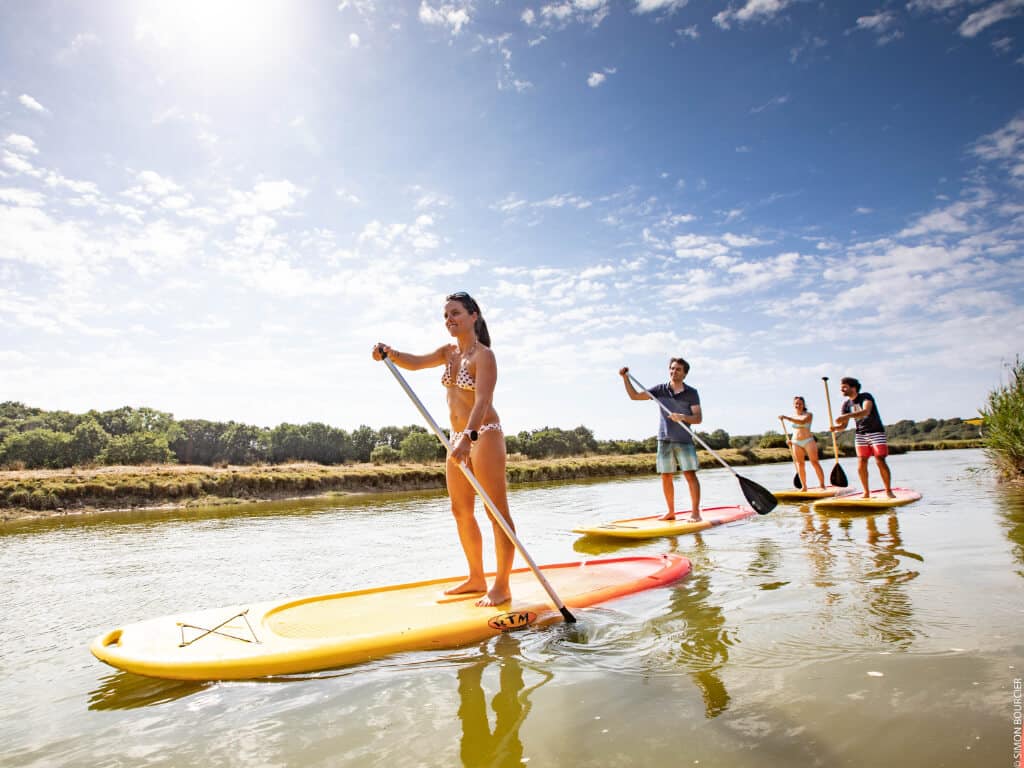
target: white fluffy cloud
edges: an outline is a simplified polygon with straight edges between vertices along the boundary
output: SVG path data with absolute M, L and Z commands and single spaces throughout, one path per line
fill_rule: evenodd
M 467 3 L 443 3 L 436 7 L 430 5 L 426 0 L 422 0 L 419 9 L 418 18 L 422 23 L 433 26 L 440 26 L 448 28 L 453 35 L 458 35 L 464 26 L 471 22 L 471 5 Z
M 48 112 L 48 110 L 34 98 L 27 94 L 22 94 L 19 98 L 19 102 L 28 109 L 35 112 L 44 113 Z

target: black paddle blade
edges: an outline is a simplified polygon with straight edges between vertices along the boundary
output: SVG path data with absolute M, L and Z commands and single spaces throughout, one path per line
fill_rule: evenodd
M 778 503 L 773 494 L 763 487 L 747 478 L 737 475 L 742 492 L 750 504 L 757 513 L 762 515 L 767 514 L 773 510 Z
M 800 480 L 799 473 L 795 473 L 793 477 L 793 485 L 796 489 L 800 490 L 804 489 Z
M 837 461 L 832 470 L 830 476 L 830 482 L 833 486 L 840 487 L 848 487 L 849 483 L 844 471 Z

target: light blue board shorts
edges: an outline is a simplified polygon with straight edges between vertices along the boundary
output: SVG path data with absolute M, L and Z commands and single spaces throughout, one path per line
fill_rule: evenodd
M 682 443 L 659 440 L 656 463 L 656 469 L 659 474 L 670 474 L 679 471 L 696 471 L 699 466 L 695 446 L 691 443 Z

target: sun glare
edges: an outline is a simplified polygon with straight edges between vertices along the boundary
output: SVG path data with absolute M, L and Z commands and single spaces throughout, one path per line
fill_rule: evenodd
M 285 0 L 164 0 L 143 5 L 136 22 L 136 39 L 161 53 L 187 58 L 206 69 L 228 70 L 251 65 L 254 60 L 267 56 L 280 48 L 286 36 L 289 7 Z

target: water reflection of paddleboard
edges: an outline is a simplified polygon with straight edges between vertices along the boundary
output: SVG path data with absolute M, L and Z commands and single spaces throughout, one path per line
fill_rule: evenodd
M 283 601 L 221 608 L 153 619 L 111 630 L 96 638 L 89 648 L 97 658 L 120 669 L 153 677 L 188 680 L 244 679 L 269 675 L 299 673 L 358 663 L 404 651 L 446 648 L 479 641 L 502 632 L 559 622 L 562 616 L 530 569 L 517 569 L 511 574 L 512 601 L 495 607 L 476 607 L 480 593 L 456 596 L 442 594 L 463 579 L 442 579 Z M 674 555 L 602 559 L 540 566 L 566 606 L 581 608 L 672 582 L 690 573 L 690 560 Z
M 699 532 L 720 525 L 751 517 L 756 514 L 752 508 L 740 505 L 705 508 L 701 512 L 702 521 L 696 522 L 689 519 L 690 512 L 678 512 L 675 520 L 662 520 L 657 516 L 642 517 L 619 520 L 587 527 L 574 528 L 573 532 L 587 535 L 618 538 L 639 539 L 654 538 Z
M 870 497 L 864 498 L 861 491 L 852 491 L 846 494 L 818 500 L 813 503 L 813 508 L 817 510 L 854 512 L 859 511 L 869 511 L 906 505 L 922 498 L 922 494 L 912 489 L 895 487 L 891 489 L 895 498 L 888 497 L 884 489 L 873 489 L 870 493 Z

